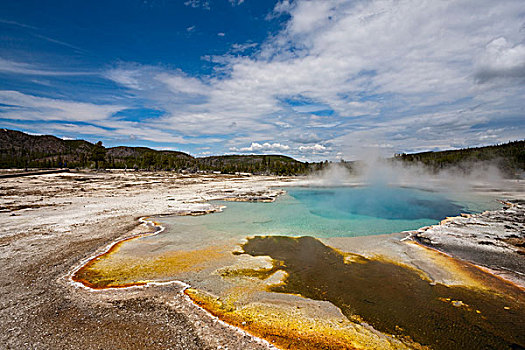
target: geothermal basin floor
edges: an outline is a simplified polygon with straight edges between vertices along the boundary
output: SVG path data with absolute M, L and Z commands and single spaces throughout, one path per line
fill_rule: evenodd
M 11 179 L 2 184 L 0 251 L 2 261 L 0 326 L 1 342 L 7 348 L 62 348 L 66 349 L 115 348 L 192 348 L 199 349 L 223 347 L 252 349 L 269 347 L 268 343 L 220 322 L 191 302 L 188 296 L 213 312 L 213 303 L 197 290 L 184 290 L 186 286 L 175 283 L 152 285 L 145 288 L 115 289 L 95 291 L 73 285 L 67 277 L 91 256 L 118 239 L 145 232 L 152 229 L 138 224 L 138 218 L 146 215 L 204 213 L 218 210 L 208 201 L 223 198 L 240 199 L 271 198 L 281 193 L 271 188 L 287 186 L 302 179 L 263 177 L 213 176 L 174 176 L 170 174 L 112 172 L 108 173 L 78 173 L 38 176 L 21 179 Z M 321 242 L 328 246 L 369 259 L 376 253 L 389 254 L 397 260 L 403 255 L 403 263 L 413 264 L 430 273 L 433 282 L 461 283 L 473 286 L 486 283 L 467 274 L 456 276 L 453 265 L 444 271 L 431 269 L 437 264 L 428 262 L 427 249 L 419 245 L 410 254 L 416 251 L 421 255 L 408 257 L 399 242 L 404 236 L 388 235 L 388 239 L 363 241 L 332 238 Z M 280 294 L 285 297 L 276 300 L 288 311 L 294 306 L 298 316 L 310 312 L 313 305 L 320 308 L 313 315 L 345 321 L 339 310 L 326 301 L 310 302 L 306 299 Z M 502 194 L 503 198 L 523 195 L 522 190 L 513 189 Z M 366 332 L 358 328 L 356 335 L 364 336 L 355 345 L 367 341 Z M 395 347 L 400 344 L 397 340 L 387 339 Z M 274 278 L 272 283 L 279 284 L 279 278 Z M 444 299 L 454 308 L 458 305 Z

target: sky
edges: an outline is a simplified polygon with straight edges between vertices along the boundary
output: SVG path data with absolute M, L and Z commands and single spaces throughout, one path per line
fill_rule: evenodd
M 36 134 L 51 134 L 66 139 L 101 140 L 105 146 L 125 145 L 184 151 L 196 156 L 224 154 L 283 154 L 305 161 L 362 159 L 371 151 L 385 155 L 480 146 L 525 139 L 525 8 L 523 0 L 380 0 L 140 0 L 60 0 L 0 1 L 0 127 Z

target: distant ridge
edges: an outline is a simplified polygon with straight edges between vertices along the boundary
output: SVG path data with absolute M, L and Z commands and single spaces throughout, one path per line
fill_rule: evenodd
M 232 155 L 212 156 L 196 158 L 184 152 L 152 149 L 145 147 L 135 147 L 121 146 L 108 148 L 82 140 L 65 140 L 49 135 L 31 135 L 17 130 L 0 129 L 0 168 L 93 168 L 97 165 L 102 168 L 164 170 L 191 172 L 249 173 L 258 174 L 299 175 L 322 169 L 330 162 L 307 163 L 298 161 L 290 157 L 281 155 Z M 525 169 L 525 139 L 498 145 L 463 149 L 409 154 L 396 154 L 392 160 L 406 163 L 421 164 L 436 172 L 446 168 L 453 167 L 468 171 L 480 162 L 489 162 L 495 165 L 506 175 L 510 177 L 522 176 Z M 342 162 L 351 171 L 355 162 Z
M 65 140 L 49 135 L 30 135 L 19 131 L 6 129 L 0 129 L 0 168 L 47 168 L 58 167 L 58 162 L 69 162 L 74 168 L 74 164 L 78 164 L 87 161 L 94 146 L 92 143 L 82 140 Z
M 515 141 L 502 144 L 480 147 L 431 152 L 425 152 L 410 154 L 398 154 L 393 158 L 408 163 L 418 163 L 423 165 L 436 171 L 447 168 L 452 167 L 468 170 L 481 162 L 490 163 L 494 165 L 498 168 L 505 174 L 509 176 L 517 175 L 525 171 L 525 140 Z
M 183 171 L 192 172 L 210 172 L 233 173 L 245 172 L 259 174 L 298 175 L 306 173 L 309 169 L 308 163 L 304 163 L 283 155 L 237 155 L 215 156 L 196 158 L 184 152 L 163 150 L 156 150 L 145 147 L 135 147 L 121 146 L 108 148 L 82 140 L 65 140 L 49 135 L 31 135 L 20 131 L 5 129 L 0 129 L 0 168 L 56 168 L 60 167 L 77 168 L 92 168 L 98 165 L 102 168 L 116 168 Z

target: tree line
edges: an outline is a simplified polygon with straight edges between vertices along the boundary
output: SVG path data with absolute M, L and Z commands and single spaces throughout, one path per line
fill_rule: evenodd
M 104 168 L 160 171 L 160 170 L 184 172 L 215 172 L 231 174 L 240 173 L 286 175 L 302 175 L 321 170 L 333 164 L 327 161 L 307 163 L 282 155 L 228 155 L 197 158 L 183 152 L 171 151 L 159 151 L 144 147 L 127 147 L 123 146 L 107 148 L 100 141 L 94 144 L 83 140 L 64 140 L 51 136 L 35 136 L 12 130 L 0 129 L 0 168 Z M 408 154 L 396 154 L 391 161 L 421 164 L 436 172 L 446 168 L 454 167 L 468 171 L 479 162 L 490 162 L 497 166 L 503 173 L 510 177 L 520 176 L 525 170 L 525 141 L 515 141 L 504 144 L 466 149 Z M 354 163 L 341 160 L 338 164 L 342 165 L 352 171 Z
M 103 168 L 160 171 L 160 170 L 186 172 L 217 172 L 231 174 L 240 172 L 258 174 L 293 175 L 306 174 L 311 169 L 311 165 L 286 156 L 278 155 L 232 155 L 197 158 L 183 152 L 171 151 L 159 151 L 144 147 L 125 147 L 125 146 L 106 148 L 100 141 L 94 144 L 81 140 L 64 140 L 51 136 L 33 136 L 18 131 L 2 129 L 0 133 L 0 168 Z
M 426 152 L 411 154 L 396 154 L 393 159 L 408 163 L 419 163 L 436 172 L 444 169 L 453 167 L 467 172 L 480 163 L 490 163 L 494 165 L 506 175 L 510 177 L 520 176 L 525 170 L 525 141 L 514 141 L 506 143 L 482 147 L 470 148 L 433 152 Z

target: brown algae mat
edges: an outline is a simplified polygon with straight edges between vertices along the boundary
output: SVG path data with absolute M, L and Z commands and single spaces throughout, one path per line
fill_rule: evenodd
M 305 237 L 259 236 L 250 239 L 243 246 L 244 253 L 254 256 L 269 256 L 274 259 L 276 268 L 283 270 L 289 275 L 282 284 L 270 287 L 270 291 L 300 295 L 310 299 L 328 301 L 337 306 L 347 318 L 356 322 L 365 322 L 381 332 L 394 335 L 436 349 L 515 349 L 525 347 L 525 301 L 521 290 L 495 279 L 494 283 L 502 284 L 502 293 L 461 286 L 448 286 L 438 283 L 432 283 L 423 277 L 417 270 L 391 262 L 378 259 L 370 259 L 357 255 L 343 254 L 325 245 L 315 238 Z M 274 341 L 279 345 L 290 344 L 290 341 L 274 336 Z M 200 303 L 204 307 L 213 308 L 214 303 Z M 210 309 L 213 314 L 221 315 L 220 310 Z
M 432 282 L 416 269 L 381 258 L 367 258 L 356 254 L 342 253 L 311 237 L 258 236 L 249 239 L 236 254 L 248 254 L 252 256 L 270 256 L 273 261 L 273 268 L 262 270 L 241 269 L 232 271 L 236 275 L 265 280 L 279 270 L 284 271 L 286 276 L 281 283 L 267 287 L 269 292 L 298 295 L 314 300 L 327 301 L 338 307 L 350 323 L 370 325 L 383 334 L 393 336 L 409 347 L 428 347 L 438 349 L 517 349 L 525 347 L 525 299 L 522 290 L 481 271 L 477 271 L 479 279 L 494 286 L 492 290 L 462 286 L 450 286 Z M 307 329 L 301 329 L 301 322 L 287 322 L 281 317 L 266 323 L 262 318 L 274 316 L 282 310 L 246 307 L 242 310 L 193 289 L 189 289 L 185 292 L 193 301 L 221 319 L 269 341 L 282 348 L 307 349 L 340 349 L 366 346 L 367 340 L 356 342 L 355 333 L 345 331 L 344 327 L 326 327 L 320 322 L 310 322 Z M 100 289 L 138 285 L 176 271 L 196 268 L 207 259 L 215 260 L 221 258 L 209 252 L 173 252 L 174 256 L 156 258 L 138 263 L 116 261 L 105 267 L 106 261 L 125 242 L 119 242 L 111 250 L 92 260 L 75 274 L 74 279 L 96 289 Z

